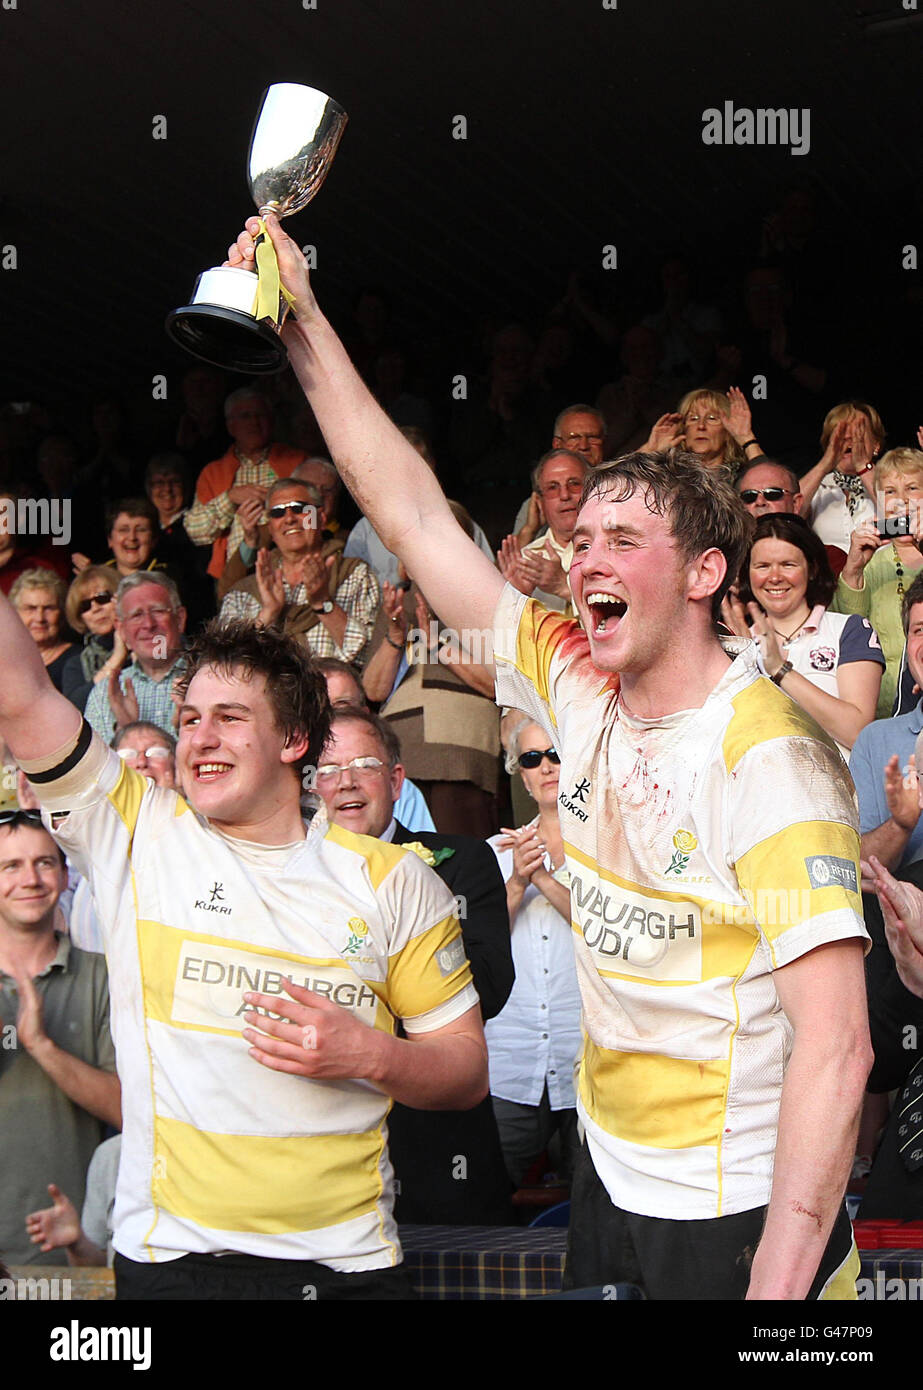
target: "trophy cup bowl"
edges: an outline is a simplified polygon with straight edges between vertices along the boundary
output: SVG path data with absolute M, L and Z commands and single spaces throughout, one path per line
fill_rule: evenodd
M 347 122 L 347 113 L 327 95 L 307 86 L 285 83 L 272 85 L 264 92 L 251 137 L 248 161 L 248 184 L 260 216 L 271 212 L 281 219 L 297 212 L 313 199 L 326 177 Z M 225 369 L 252 375 L 278 372 L 286 366 L 289 358 L 279 333 L 288 308 L 281 300 L 274 315 L 254 316 L 259 278 L 255 271 L 223 266 L 204 271 L 197 279 L 191 303 L 168 314 L 165 327 L 172 340 L 196 356 Z

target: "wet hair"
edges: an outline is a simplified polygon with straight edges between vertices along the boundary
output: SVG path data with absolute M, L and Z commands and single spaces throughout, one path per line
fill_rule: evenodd
M 758 519 L 740 574 L 740 597 L 745 604 L 754 600 L 749 577 L 750 562 L 753 548 L 758 541 L 769 538 L 777 539 L 794 546 L 804 555 L 808 566 L 808 578 L 805 600 L 812 609 L 819 604 L 826 608 L 832 600 L 836 584 L 824 544 L 808 522 L 796 515 L 785 513 L 766 513 Z
M 743 505 L 725 470 L 706 468 L 695 455 L 677 447 L 661 452 L 633 452 L 593 470 L 586 480 L 580 504 L 581 509 L 593 496 L 626 502 L 640 490 L 650 511 L 666 519 L 683 559 L 688 563 L 711 548 L 719 549 L 727 561 L 727 574 L 712 598 L 712 616 L 718 621 L 721 602 L 739 571 L 750 540 L 754 520 Z
M 309 741 L 304 757 L 292 766 L 299 775 L 306 765 L 316 765 L 329 735 L 331 711 L 324 678 L 310 654 L 292 638 L 269 628 L 262 628 L 242 619 L 222 624 L 215 618 L 189 644 L 185 669 L 177 679 L 175 690 L 185 700 L 192 680 L 199 671 L 210 667 L 225 675 L 243 675 L 246 680 L 260 674 L 264 677 L 266 694 L 273 711 L 275 727 L 289 745 L 304 737 Z

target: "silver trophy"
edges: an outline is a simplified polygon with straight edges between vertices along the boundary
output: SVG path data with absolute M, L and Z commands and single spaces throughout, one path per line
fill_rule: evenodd
M 191 304 L 169 313 L 165 330 L 173 340 L 198 357 L 223 368 L 252 375 L 277 372 L 287 366 L 287 353 L 279 335 L 288 307 L 279 292 L 274 248 L 266 235 L 257 238 L 257 272 L 229 267 L 213 267 L 198 276 Z M 248 185 L 261 217 L 271 211 L 281 219 L 299 211 L 316 195 L 329 170 L 347 121 L 346 112 L 328 96 L 307 86 L 286 83 L 270 86 L 264 93 L 252 133 L 248 159 Z

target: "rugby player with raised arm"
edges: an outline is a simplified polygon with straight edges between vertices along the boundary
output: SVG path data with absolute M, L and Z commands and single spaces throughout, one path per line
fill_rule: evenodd
M 576 528 L 570 581 L 580 623 L 549 612 L 511 588 L 459 528 L 431 472 L 375 402 L 314 299 L 304 258 L 273 217 L 266 220 L 296 316 L 282 329 L 289 356 L 341 475 L 387 548 L 398 555 L 443 622 L 461 632 L 493 628 L 498 701 L 527 711 L 549 729 L 561 754 L 561 825 L 572 883 L 571 908 L 586 1030 L 578 1090 L 587 1148 L 574 1184 L 566 1279 L 572 1286 L 634 1281 L 653 1298 L 852 1298 L 859 1265 L 843 1200 L 870 1057 L 863 974 L 864 930 L 859 892 L 857 829 L 849 776 L 831 740 L 759 669 L 752 643 L 722 644 L 716 633 L 716 609 L 744 553 L 750 523 L 730 484 L 682 452 L 632 455 L 595 471 L 586 486 Z M 254 218 L 229 249 L 228 264 L 253 269 Z
M 123 1139 L 114 1218 L 118 1298 L 399 1298 L 412 1296 L 393 1219 L 393 1177 L 385 1138 L 391 1098 L 422 1108 L 468 1108 L 486 1095 L 487 1066 L 480 1014 L 452 898 L 440 879 L 411 852 L 330 826 L 322 815 L 306 826 L 300 809 L 304 770 L 317 762 L 330 728 L 325 680 L 299 646 L 273 631 L 245 624 L 213 625 L 191 645 L 181 683 L 176 792 L 142 776 L 104 744 L 49 681 L 37 647 L 6 599 L 0 595 L 0 643 L 6 666 L 0 689 L 0 733 L 28 777 L 68 855 L 89 878 L 105 938 L 110 980 L 112 1029 L 123 1092 Z

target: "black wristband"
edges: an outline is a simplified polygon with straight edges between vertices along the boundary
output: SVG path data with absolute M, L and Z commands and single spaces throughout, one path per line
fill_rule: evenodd
M 752 438 L 740 446 L 742 450 L 746 450 L 748 448 L 752 445 L 758 445 L 758 441 L 754 438 Z

